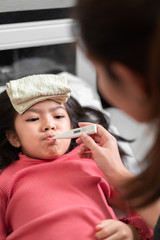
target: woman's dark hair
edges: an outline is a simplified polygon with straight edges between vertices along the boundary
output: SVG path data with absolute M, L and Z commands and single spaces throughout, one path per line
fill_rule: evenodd
M 21 148 L 16 148 L 11 145 L 8 140 L 6 136 L 6 132 L 9 131 L 15 131 L 14 126 L 14 121 L 17 113 L 13 107 L 7 94 L 5 90 L 4 92 L 0 94 L 0 169 L 4 169 L 5 168 L 12 162 L 19 159 L 19 158 L 18 154 L 21 152 Z M 80 121 L 98 123 L 102 125 L 107 129 L 109 128 L 109 120 L 103 113 L 98 110 L 87 107 L 82 107 L 74 98 L 70 97 L 65 105 L 68 114 L 70 118 L 71 122 L 73 128 L 77 128 Z M 71 151 L 71 150 L 77 146 L 76 140 L 72 138 L 70 146 L 67 152 Z M 118 136 L 116 136 L 118 140 L 125 141 L 124 139 Z M 123 157 L 125 154 L 122 149 L 120 152 Z
M 136 204 L 133 206 L 144 206 L 151 203 L 160 197 L 160 176 L 159 172 L 160 166 L 160 110 L 159 106 L 160 100 L 160 0 L 107 0 L 99 2 L 98 0 L 78 0 L 72 16 L 76 21 L 77 30 L 74 32 L 80 45 L 84 50 L 87 56 L 100 62 L 109 74 L 112 74 L 112 78 L 116 81 L 116 76 L 113 76 L 110 66 L 114 62 L 120 62 L 135 72 L 142 76 L 142 80 L 141 84 L 150 97 L 153 112 L 152 113 L 153 118 L 157 115 L 157 127 L 158 125 L 156 140 L 153 147 L 145 159 L 148 164 L 148 168 L 125 186 L 128 191 L 127 198 L 131 200 L 136 199 Z
M 76 25 L 79 30 L 75 29 L 78 33 L 83 45 L 86 50 L 86 53 L 96 59 L 100 60 L 106 66 L 114 61 L 121 62 L 137 72 L 147 74 L 148 72 L 148 62 L 150 46 L 153 36 L 157 26 L 157 21 L 160 14 L 160 4 L 159 0 L 118 0 L 108 1 L 110 0 L 102 1 L 100 5 L 98 0 L 79 0 L 73 12 L 73 18 L 78 21 Z

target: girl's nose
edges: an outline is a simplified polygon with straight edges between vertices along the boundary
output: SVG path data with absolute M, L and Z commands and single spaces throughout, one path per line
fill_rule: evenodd
M 44 129 L 43 127 L 44 131 L 55 130 L 56 129 L 56 125 L 52 122 L 54 121 L 49 120 L 51 121 L 48 120 L 44 125 Z
M 51 126 L 48 126 L 47 128 L 46 126 L 44 130 L 46 131 L 51 130 L 55 130 L 55 127 Z

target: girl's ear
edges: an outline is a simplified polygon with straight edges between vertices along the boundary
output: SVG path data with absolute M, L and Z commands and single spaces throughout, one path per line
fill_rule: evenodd
M 16 133 L 14 133 L 16 132 L 12 130 L 8 130 L 7 132 L 6 130 L 6 136 L 8 140 L 13 147 L 19 148 L 21 145 L 18 137 Z

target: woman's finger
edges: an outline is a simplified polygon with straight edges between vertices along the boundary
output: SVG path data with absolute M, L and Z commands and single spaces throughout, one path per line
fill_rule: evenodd
M 106 135 L 106 137 L 111 135 L 104 127 L 98 124 L 96 124 L 97 128 L 97 134 L 102 137 L 104 135 Z M 88 125 L 92 125 L 94 123 L 88 122 L 80 122 L 77 124 L 81 127 L 88 126 Z
M 94 155 L 94 151 L 95 153 L 98 149 L 97 146 L 98 146 L 96 142 L 92 139 L 93 138 L 89 136 L 85 133 L 82 133 L 81 135 L 81 139 L 86 147 L 88 148 L 86 149 L 90 149 Z
M 94 140 L 95 141 L 101 145 L 102 146 L 107 143 L 108 145 L 108 142 L 111 143 L 113 142 L 114 145 L 116 141 L 117 142 L 114 136 L 109 133 L 104 127 L 98 124 L 96 124 L 97 128 L 97 134 L 90 135 Z M 78 123 L 80 127 L 81 127 L 93 124 L 94 123 L 86 122 L 80 122 Z M 81 139 L 77 140 L 80 141 L 79 143 L 83 140 Z
M 104 175 L 109 183 L 113 185 L 114 187 L 118 187 L 122 185 L 124 179 L 132 177 L 132 174 L 127 170 L 123 164 L 120 156 L 116 139 L 104 128 L 101 125 L 97 124 L 97 134 L 94 134 L 94 136 L 90 136 L 84 133 L 83 132 L 79 140 L 83 142 L 85 146 L 85 148 L 80 148 L 81 157 L 86 156 L 88 156 L 94 160 L 99 168 L 104 174 Z M 88 155 L 85 154 L 85 150 L 89 150 L 88 149 L 93 153 Z M 81 126 L 85 124 L 92 124 L 90 123 L 80 123 Z M 96 143 L 95 141 L 96 138 Z
M 99 225 L 96 226 L 97 233 L 96 231 L 95 237 L 98 239 L 111 239 L 108 237 L 113 237 L 113 236 L 116 232 L 116 230 L 114 226 L 114 221 L 116 220 L 106 220 L 102 221 Z

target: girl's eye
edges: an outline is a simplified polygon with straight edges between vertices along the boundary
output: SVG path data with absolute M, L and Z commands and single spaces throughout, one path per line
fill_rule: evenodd
M 57 115 L 55 116 L 54 117 L 54 118 L 59 119 L 64 118 L 64 116 L 62 115 Z
M 38 118 L 31 118 L 26 120 L 28 121 L 26 122 L 33 122 L 38 120 Z

